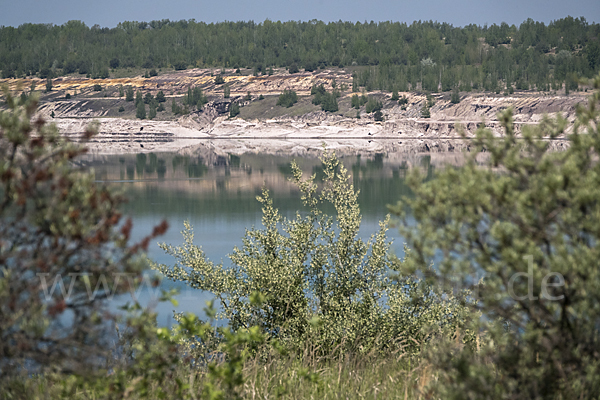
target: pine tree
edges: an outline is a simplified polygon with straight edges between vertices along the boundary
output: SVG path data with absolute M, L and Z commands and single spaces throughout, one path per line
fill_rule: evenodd
M 141 119 L 145 119 L 146 117 L 146 112 L 145 105 L 143 101 L 139 101 L 138 103 L 137 101 L 136 118 Z
M 134 92 L 132 87 L 130 86 L 128 86 L 126 90 L 126 96 L 125 100 L 129 102 L 134 100 Z

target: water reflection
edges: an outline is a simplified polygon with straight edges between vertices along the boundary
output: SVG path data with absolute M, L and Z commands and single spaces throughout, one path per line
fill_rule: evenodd
M 128 155 L 102 156 L 87 155 L 82 161 L 86 167 L 93 168 L 97 180 L 105 182 L 124 193 L 129 200 L 122 210 L 134 220 L 133 240 L 138 239 L 166 218 L 171 227 L 161 241 L 175 245 L 183 242 L 180 233 L 184 220 L 189 220 L 195 228 L 195 242 L 201 246 L 212 261 L 228 263 L 226 256 L 236 245 L 240 245 L 246 228 L 260 225 L 261 206 L 256 197 L 264 187 L 268 188 L 283 217 L 293 218 L 296 211 L 302 209 L 299 192 L 289 180 L 291 173 L 290 163 L 294 158 L 305 174 L 314 174 L 319 182 L 324 178 L 322 166 L 316 156 L 308 157 L 246 153 L 242 154 L 224 154 L 202 150 L 196 152 L 178 153 L 155 153 Z M 375 153 L 368 155 L 340 156 L 341 160 L 348 170 L 355 188 L 360 191 L 359 202 L 363 216 L 361 234 L 366 239 L 377 230 L 379 221 L 385 217 L 387 204 L 396 203 L 401 197 L 413 195 L 404 182 L 409 168 L 418 168 L 427 179 L 431 178 L 436 164 L 444 164 L 426 154 L 404 154 Z M 183 284 L 177 286 L 184 293 L 179 297 L 180 303 L 178 310 L 200 313 L 210 295 L 188 290 Z M 173 264 L 174 260 L 167 256 L 154 243 L 149 249 L 149 256 L 159 263 Z M 158 307 L 159 323 L 163 325 L 170 321 L 172 306 L 163 304 Z M 395 230 L 390 230 L 389 235 L 395 242 L 394 251 L 401 254 L 403 242 Z M 164 288 L 174 287 L 172 282 L 164 282 Z

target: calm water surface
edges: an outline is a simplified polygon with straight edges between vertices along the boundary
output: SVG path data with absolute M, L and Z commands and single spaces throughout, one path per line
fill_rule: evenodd
M 87 156 L 83 161 L 83 166 L 94 169 L 96 179 L 123 192 L 130 201 L 123 208 L 124 214 L 132 217 L 134 223 L 133 240 L 139 239 L 165 218 L 171 227 L 159 241 L 175 245 L 182 244 L 181 230 L 186 219 L 194 226 L 196 244 L 201 245 L 210 260 L 227 264 L 227 256 L 236 245 L 240 246 L 246 228 L 260 227 L 261 207 L 256 197 L 264 186 L 268 188 L 276 206 L 284 217 L 293 217 L 296 211 L 302 208 L 298 190 L 287 180 L 291 175 L 290 163 L 294 158 L 306 175 L 315 173 L 318 179 L 323 175 L 319 159 L 263 154 L 218 154 L 205 151 L 191 152 L 184 154 L 167 153 L 105 156 Z M 386 204 L 395 204 L 402 196 L 412 196 L 405 182 L 405 177 L 409 168 L 417 167 L 427 176 L 431 176 L 435 165 L 449 162 L 443 157 L 433 155 L 369 154 L 361 156 L 344 156 L 340 158 L 349 171 L 355 188 L 360 190 L 359 200 L 362 216 L 361 236 L 366 239 L 378 230 L 378 222 L 386 217 Z M 177 287 L 181 292 L 177 311 L 188 311 L 201 314 L 207 300 L 211 298 L 211 294 L 192 290 L 165 280 L 162 284 L 163 288 Z M 171 325 L 174 306 L 169 303 L 157 304 L 160 325 Z M 159 249 L 156 242 L 149 247 L 149 256 L 159 263 L 172 265 L 174 260 Z M 394 228 L 387 233 L 394 241 L 393 250 L 400 255 L 404 243 Z M 139 296 L 144 304 L 153 303 L 151 294 L 147 289 Z

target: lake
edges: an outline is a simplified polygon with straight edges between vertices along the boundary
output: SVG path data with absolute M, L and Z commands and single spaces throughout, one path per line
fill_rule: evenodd
M 175 153 L 148 153 L 117 155 L 87 155 L 80 160 L 82 167 L 93 169 L 97 181 L 105 183 L 124 194 L 130 200 L 123 208 L 124 214 L 132 217 L 134 223 L 133 240 L 137 240 L 149 232 L 165 218 L 169 224 L 169 230 L 159 241 L 175 245 L 182 244 L 181 230 L 186 219 L 194 226 L 196 244 L 201 245 L 210 260 L 227 264 L 227 256 L 235 245 L 239 245 L 247 227 L 260 226 L 261 206 L 256 197 L 264 187 L 268 188 L 276 206 L 284 217 L 293 217 L 302 207 L 298 189 L 287 180 L 291 175 L 290 163 L 294 159 L 306 175 L 316 174 L 318 179 L 323 173 L 317 153 L 303 156 L 258 153 L 230 154 L 212 151 L 209 146 L 198 146 Z M 427 178 L 431 177 L 433 170 L 440 165 L 460 163 L 461 153 L 408 154 L 404 153 L 339 154 L 340 159 L 349 171 L 355 189 L 360 190 L 359 203 L 362 215 L 361 236 L 366 239 L 378 230 L 378 222 L 386 217 L 386 204 L 395 204 L 402 196 L 412 196 L 404 181 L 409 168 L 418 168 Z M 213 297 L 208 293 L 192 290 L 165 280 L 161 288 L 177 287 L 181 292 L 177 297 L 179 304 L 175 309 L 201 314 L 206 301 Z M 171 325 L 174 306 L 169 303 L 157 304 L 159 325 Z M 149 256 L 158 263 L 173 265 L 174 259 L 160 250 L 155 241 L 149 248 Z M 395 228 L 388 231 L 389 238 L 394 240 L 393 248 L 397 255 L 402 253 L 403 241 Z M 143 303 L 154 304 L 150 291 L 142 291 L 140 299 Z

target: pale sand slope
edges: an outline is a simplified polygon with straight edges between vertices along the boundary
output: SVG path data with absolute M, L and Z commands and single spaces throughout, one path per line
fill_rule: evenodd
M 100 154 L 140 152 L 177 151 L 203 142 L 218 140 L 219 148 L 235 153 L 240 151 L 269 152 L 285 151 L 299 154 L 322 148 L 323 141 L 333 148 L 343 148 L 349 151 L 385 151 L 392 145 L 416 151 L 432 152 L 468 149 L 469 145 L 458 139 L 462 130 L 468 137 L 472 137 L 478 126 L 483 123 L 497 136 L 503 135 L 503 129 L 497 118 L 498 112 L 510 106 L 514 111 L 515 130 L 519 133 L 525 126 L 538 123 L 546 114 L 555 115 L 560 109 L 569 121 L 575 120 L 575 104 L 586 101 L 585 94 L 574 96 L 542 96 L 500 97 L 472 96 L 455 105 L 441 99 L 431 110 L 431 119 L 420 118 L 420 102 L 415 101 L 406 111 L 396 106 L 384 110 L 385 122 L 375 122 L 370 115 L 365 114 L 359 119 L 317 112 L 297 117 L 284 116 L 276 119 L 258 120 L 228 119 L 226 115 L 219 116 L 213 109 L 191 114 L 174 121 L 156 121 L 110 118 L 96 118 L 100 124 L 99 133 L 89 145 L 90 152 Z M 60 131 L 69 136 L 79 136 L 94 119 L 84 117 L 80 118 L 53 118 Z

